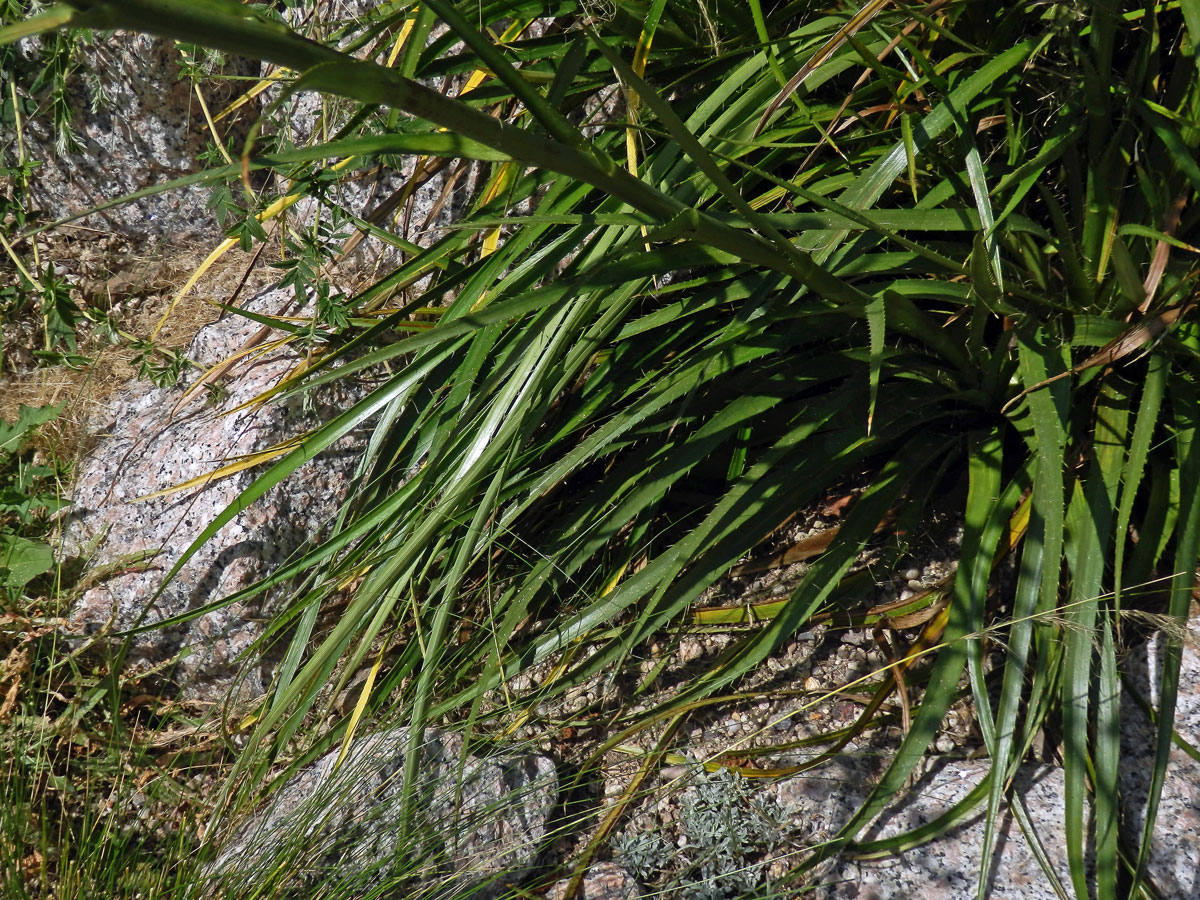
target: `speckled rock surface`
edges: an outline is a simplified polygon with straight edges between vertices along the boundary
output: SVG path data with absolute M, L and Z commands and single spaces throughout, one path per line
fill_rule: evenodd
M 280 789 L 269 807 L 238 828 L 211 868 L 214 888 L 224 897 L 239 897 L 259 887 L 271 872 L 292 872 L 285 882 L 302 892 L 319 884 L 322 896 L 378 896 L 400 898 L 434 898 L 467 891 L 481 900 L 499 895 L 531 867 L 546 835 L 546 822 L 557 801 L 557 774 L 549 758 L 515 753 L 463 757 L 460 735 L 427 731 L 421 753 L 413 837 L 400 844 L 401 802 L 407 729 L 394 729 L 357 741 L 338 768 L 338 751 L 331 752 Z
M 40 108 L 25 121 L 24 138 L 27 157 L 43 161 L 31 175 L 31 199 L 50 221 L 71 215 L 150 185 L 159 184 L 200 170 L 196 157 L 212 140 L 191 80 L 180 78 L 180 51 L 172 41 L 125 33 L 96 32 L 92 44 L 78 48 L 72 59 L 78 64 L 67 81 L 72 114 L 70 127 L 80 146 L 63 155 L 54 152 L 57 136 L 46 90 L 32 94 Z M 215 215 L 207 208 L 209 189 L 203 186 L 195 186 L 145 198 L 89 217 L 77 223 L 138 238 L 179 240 L 214 236 L 220 233 Z M 27 93 L 43 68 L 41 39 L 26 39 L 20 43 L 15 83 Z M 235 96 L 237 82 L 201 84 L 207 103 L 214 116 Z M 222 136 L 242 140 L 257 108 L 251 103 L 245 116 L 221 121 Z M 236 59 L 227 64 L 224 75 L 257 75 L 259 63 Z M 14 161 L 18 152 L 14 142 L 3 149 L 6 158 Z
M 922 900 L 963 900 L 976 896 L 978 872 L 989 872 L 986 897 L 1034 900 L 1057 897 L 1014 818 L 1006 810 L 997 824 L 996 848 L 987 863 L 980 857 L 985 827 L 983 812 L 975 814 L 939 838 L 895 857 L 877 861 L 841 861 L 822 874 L 819 885 L 809 896 L 831 900 L 889 900 L 921 896 Z M 930 761 L 924 774 L 900 802 L 892 805 L 862 834 L 862 841 L 880 840 L 904 833 L 934 820 L 967 795 L 985 777 L 988 761 L 939 760 Z M 1063 781 L 1061 769 L 1045 766 L 1023 768 L 1014 781 L 1014 790 L 1024 801 L 1055 874 L 1066 885 L 1070 880 L 1061 835 Z M 843 817 L 849 811 L 840 806 Z
M 303 146 L 331 139 L 358 109 L 358 105 L 347 99 L 306 91 L 285 94 L 279 87 L 271 87 L 264 94 L 264 103 L 276 112 L 263 122 L 263 132 L 286 146 Z M 306 196 L 287 211 L 288 220 L 308 226 L 319 215 L 325 223 L 345 222 L 345 215 L 334 211 L 339 207 L 347 213 L 364 217 L 406 183 L 404 173 L 388 168 L 364 165 L 362 169 L 343 173 L 339 180 L 326 186 L 319 201 Z M 348 32 L 341 41 L 333 40 L 340 29 L 353 26 L 378 7 L 376 0 L 331 0 L 323 4 L 321 15 L 315 17 L 303 5 L 289 9 L 283 14 L 290 26 L 306 37 L 330 43 L 342 49 L 357 29 Z M 374 238 L 366 238 L 359 262 L 373 260 L 382 250 Z M 280 176 L 275 182 L 275 189 L 285 194 L 291 185 Z M 276 69 L 268 63 L 264 71 L 269 77 Z M 342 230 L 344 237 L 351 233 L 347 227 Z M 411 166 L 412 161 L 406 157 L 405 166 Z
M 759 880 L 766 892 L 771 879 L 782 879 L 813 848 L 836 836 L 882 776 L 900 735 L 885 728 L 865 736 L 811 772 L 776 780 L 726 778 L 723 784 L 693 765 L 665 767 L 652 795 L 637 808 L 615 839 L 614 859 L 669 897 L 693 897 L 714 884 L 713 874 L 740 862 L 725 844 L 711 839 L 704 845 L 725 854 L 706 873 L 698 868 L 696 807 L 687 800 L 700 782 L 722 803 L 710 806 L 729 818 L 742 839 L 743 869 L 764 861 Z M 886 860 L 830 860 L 805 876 L 802 896 L 834 899 L 969 898 L 976 896 L 978 872 L 988 872 L 987 897 L 1050 898 L 1057 896 L 1010 811 L 1005 809 L 997 826 L 996 846 L 990 860 L 981 859 L 985 812 L 980 809 L 934 840 Z M 1163 898 L 1192 898 L 1200 892 L 1200 766 L 1178 748 L 1172 750 L 1148 873 Z M 912 785 L 859 836 L 867 842 L 906 833 L 946 813 L 986 777 L 989 761 L 963 758 L 977 740 L 954 726 L 943 737 L 954 738 L 954 747 L 922 762 Z M 691 731 L 692 759 L 710 758 L 729 745 L 752 747 L 760 735 L 778 741 L 805 739 L 810 727 L 834 733 L 854 720 L 858 706 L 838 701 L 781 718 L 782 710 L 721 711 L 718 718 Z M 1063 829 L 1064 783 L 1060 767 L 1030 762 L 1019 772 L 1014 785 L 1056 877 L 1071 890 Z M 1121 784 L 1124 802 L 1123 836 L 1132 845 L 1142 827 L 1155 736 L 1146 716 L 1127 692 L 1123 702 Z M 1200 621 L 1192 621 L 1184 647 L 1175 726 L 1181 737 L 1195 745 L 1200 741 Z M 1121 661 L 1129 685 L 1156 704 L 1165 639 L 1161 635 Z M 798 683 L 807 650 L 802 642 L 781 657 L 781 671 Z M 617 797 L 631 776 L 627 768 L 606 770 L 605 797 Z M 788 765 L 809 760 L 811 749 L 771 755 L 771 762 Z M 778 820 L 777 844 L 771 847 L 759 834 L 763 819 Z M 829 660 L 840 660 L 842 648 L 856 646 L 851 632 Z M 686 872 L 670 875 L 681 859 L 692 863 Z M 808 676 L 815 690 L 821 690 L 825 677 Z M 839 678 L 853 672 L 852 654 Z M 1084 848 L 1090 868 L 1093 848 Z
M 207 474 L 228 459 L 268 447 L 311 428 L 347 408 L 366 390 L 356 383 L 337 383 L 311 396 L 227 414 L 273 385 L 296 365 L 296 356 L 284 349 L 241 364 L 224 383 L 227 393 L 217 405 L 206 404 L 203 394 L 175 411 L 184 388 L 164 389 L 136 381 L 117 394 L 94 428 L 104 436 L 78 469 L 65 551 L 86 557 L 93 571 L 112 565 L 125 571 L 104 579 L 84 594 L 72 616 L 74 630 L 87 634 L 110 625 L 115 630 L 161 621 L 224 598 L 262 577 L 326 527 L 337 510 L 357 461 L 358 435 L 348 435 L 227 523 L 180 571 L 153 605 L 149 604 L 162 579 L 196 537 L 262 471 L 259 467 L 197 488 L 138 503 L 136 499 Z M 223 606 L 185 624 L 158 629 L 135 638 L 127 661 L 135 665 L 156 665 L 186 649 L 175 673 L 186 697 L 218 700 L 232 685 L 238 666 L 235 659 L 260 636 L 271 602 Z M 200 330 L 189 347 L 190 358 L 210 366 L 236 351 L 261 326 L 242 317 L 231 315 Z M 266 290 L 249 303 L 254 309 L 278 314 L 292 293 L 288 290 Z M 257 696 L 270 676 L 264 664 L 251 670 L 237 688 L 243 696 Z M 146 571 L 129 571 L 130 554 L 160 551 Z
M 301 199 L 285 212 L 289 221 L 310 228 L 315 219 L 338 236 L 340 244 L 356 230 L 349 217 L 372 218 L 373 223 L 415 245 L 429 247 L 445 234 L 444 228 L 460 220 L 483 169 L 471 160 L 416 157 L 386 157 L 382 163 L 361 163 L 361 168 L 341 172 L 337 180 L 325 185 L 318 198 L 310 195 Z M 361 108 L 348 99 L 304 91 L 286 95 L 275 86 L 263 93 L 263 105 L 276 111 L 264 124 L 263 133 L 287 146 L 306 146 L 331 139 Z M 302 4 L 286 11 L 283 16 L 298 33 L 386 65 L 394 44 L 385 38 L 357 48 L 351 47 L 372 17 L 394 16 L 395 10 L 382 9 L 377 0 L 323 0 L 320 16 L 314 16 Z M 343 271 L 353 270 L 358 274 L 384 274 L 404 261 L 404 252 L 373 236 L 365 235 L 343 266 Z M 365 127 L 367 132 L 386 130 L 387 109 L 378 111 Z M 465 84 L 465 76 L 459 75 L 428 86 L 455 95 L 454 83 Z M 279 176 L 273 186 L 282 195 L 292 186 Z M 440 21 L 431 29 L 431 41 L 446 33 Z M 263 70 L 269 75 L 274 68 L 268 63 Z
M 886 770 L 886 759 L 875 756 L 846 755 L 833 759 L 811 772 L 781 780 L 767 790 L 787 819 L 798 826 L 804 845 L 816 845 L 835 836 L 859 807 L 867 800 L 872 786 Z
M 1158 813 L 1148 873 L 1164 897 L 1185 898 L 1200 896 L 1200 764 L 1178 747 L 1172 746 Z M 1146 801 L 1153 764 L 1156 732 L 1141 706 L 1129 692 L 1129 688 L 1158 708 L 1159 688 L 1166 642 L 1161 632 L 1147 644 L 1131 652 L 1122 666 L 1129 682 L 1122 703 L 1122 761 L 1120 772 L 1124 814 L 1123 830 L 1127 840 L 1136 841 L 1144 826 Z M 1184 645 L 1174 726 L 1179 735 L 1194 747 L 1200 742 L 1200 620 L 1191 620 Z
M 605 862 L 591 867 L 585 874 L 575 895 L 575 900 L 635 900 L 644 895 L 635 878 L 623 868 L 613 863 Z M 546 900 L 564 900 L 571 879 L 563 879 L 552 886 L 545 894 Z

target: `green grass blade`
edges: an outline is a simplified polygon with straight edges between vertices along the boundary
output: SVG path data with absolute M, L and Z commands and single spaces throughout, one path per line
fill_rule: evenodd
M 1088 897 L 1085 857 L 1088 796 L 1086 789 L 1090 757 L 1088 745 L 1090 697 L 1094 675 L 1094 648 L 1102 601 L 1106 556 L 1111 542 L 1117 483 L 1124 455 L 1128 418 L 1127 400 L 1110 389 L 1104 389 L 1097 414 L 1100 425 L 1097 432 L 1095 456 L 1085 485 L 1077 482 L 1068 510 L 1068 558 L 1072 575 L 1071 604 L 1065 613 L 1064 676 L 1062 687 L 1065 797 L 1065 830 L 1069 865 L 1076 897 Z M 1115 869 L 1116 859 L 1097 859 L 1097 867 Z M 1111 740 L 1112 735 L 1100 735 L 1097 740 Z M 1104 752 L 1117 752 L 1109 746 Z
M 877 815 L 900 789 L 929 746 L 948 709 L 958 694 L 959 682 L 967 661 L 966 643 L 977 628 L 984 586 L 977 583 L 980 567 L 961 566 L 956 577 L 955 594 L 941 648 L 932 669 L 922 702 L 914 713 L 910 729 L 879 784 L 874 787 L 868 799 L 834 838 L 816 853 L 814 862 L 834 855 Z M 963 561 L 990 559 L 992 550 L 999 539 L 1004 517 L 997 516 L 1001 491 L 1001 442 L 996 434 L 972 435 L 969 457 L 970 474 L 962 555 Z
M 1176 436 L 1175 451 L 1179 466 L 1180 496 L 1181 500 L 1168 614 L 1178 623 L 1186 622 L 1193 594 L 1197 560 L 1200 556 L 1200 441 L 1197 437 L 1200 424 L 1200 399 L 1190 378 L 1178 377 L 1171 380 L 1169 392 Z M 1173 630 L 1165 633 L 1165 649 L 1161 678 L 1156 751 L 1134 877 L 1135 890 L 1143 877 L 1153 838 L 1174 729 L 1174 713 L 1178 694 L 1182 652 L 1181 636 Z
M 516 69 L 509 62 L 495 46 L 466 20 L 453 6 L 440 0 L 429 0 L 422 4 L 432 11 L 477 55 L 484 66 L 510 89 L 515 97 L 525 106 L 554 139 L 568 145 L 575 145 L 582 142 L 582 137 L 576 127 Z
M 1159 422 L 1170 363 L 1165 356 L 1156 353 L 1151 355 L 1138 410 L 1127 462 L 1122 475 L 1122 484 L 1115 531 L 1117 538 L 1114 550 L 1114 607 L 1118 614 L 1122 607 L 1123 576 L 1126 542 L 1124 536 L 1128 534 L 1135 499 L 1142 485 L 1145 468 L 1155 430 Z M 1140 540 L 1157 541 L 1156 535 L 1143 533 Z
M 1120 807 L 1118 796 L 1120 756 L 1120 719 L 1121 687 L 1115 648 L 1113 620 L 1106 618 L 1101 624 L 1102 634 L 1098 652 L 1100 657 L 1097 684 L 1094 766 L 1094 817 L 1096 860 L 1096 891 L 1099 898 L 1118 898 L 1118 826 Z
M 869 395 L 867 417 L 867 433 L 870 434 L 874 418 L 883 358 L 886 323 L 886 306 L 884 297 L 878 296 L 868 302 L 865 309 L 869 336 Z
M 1051 609 L 1057 598 L 1057 577 L 1047 578 L 1047 569 L 1056 574 L 1062 539 L 1063 515 L 1063 480 L 1067 398 L 1064 384 L 1058 382 L 1056 391 L 1038 391 L 1028 395 L 1037 455 L 1031 501 L 1031 520 L 1021 551 L 1017 586 L 1012 611 L 1013 621 L 1007 639 L 1008 650 L 997 709 L 994 732 L 988 746 L 993 776 L 988 797 L 982 859 L 991 860 L 1008 779 L 1021 761 L 1015 753 L 1018 718 L 1023 702 L 1035 624 L 1034 617 L 1049 585 Z M 1047 378 L 1047 362 L 1062 363 L 1043 334 L 1036 333 L 1020 343 L 1023 383 L 1038 384 Z M 976 896 L 986 898 L 989 874 L 986 868 L 981 871 Z M 1044 678 L 1047 661 L 1039 658 L 1037 664 Z

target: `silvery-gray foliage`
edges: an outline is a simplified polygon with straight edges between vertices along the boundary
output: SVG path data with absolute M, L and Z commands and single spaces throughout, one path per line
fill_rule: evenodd
M 778 813 L 753 791 L 743 778 L 729 769 L 722 767 L 714 773 L 701 776 L 682 798 L 681 821 L 688 839 L 691 863 L 698 868 L 698 882 L 693 887 L 694 897 L 715 900 L 748 894 L 760 882 L 765 869 L 762 854 L 776 847 L 784 837 L 784 825 Z
M 669 866 L 675 854 L 675 848 L 657 832 L 642 831 L 644 832 L 624 832 L 614 839 L 612 849 L 618 862 L 640 879 L 651 880 Z
M 789 826 L 781 811 L 756 791 L 737 773 L 723 767 L 714 773 L 700 772 L 681 797 L 678 823 L 686 843 L 678 850 L 656 832 L 627 833 L 615 839 L 613 848 L 617 861 L 640 878 L 650 880 L 670 872 L 674 873 L 667 890 L 686 891 L 686 896 L 703 900 L 722 900 L 733 897 L 745 897 L 761 886 L 766 865 L 765 858 L 787 838 Z

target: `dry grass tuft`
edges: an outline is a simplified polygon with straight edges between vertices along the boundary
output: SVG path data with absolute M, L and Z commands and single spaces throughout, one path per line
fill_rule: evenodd
M 64 405 L 61 416 L 41 430 L 46 450 L 61 458 L 76 458 L 89 448 L 96 416 L 123 385 L 137 377 L 137 351 L 128 338 L 148 340 L 170 306 L 174 294 L 211 251 L 205 244 L 171 248 L 171 252 L 129 253 L 118 239 L 92 243 L 100 246 L 83 247 L 67 235 L 51 236 L 43 247 L 42 259 L 63 260 L 72 281 L 71 297 L 79 307 L 99 311 L 128 339 L 112 344 L 103 328 L 82 320 L 77 337 L 79 354 L 92 360 L 88 366 L 28 365 L 0 376 L 0 418 L 14 421 L 21 406 Z M 272 282 L 278 274 L 267 265 L 267 256 L 232 250 L 219 260 L 171 314 L 155 338 L 156 345 L 166 351 L 183 351 L 201 328 L 217 319 L 222 311 L 207 300 L 225 303 L 245 297 Z M 11 336 L 5 354 L 31 360 L 33 350 L 40 349 L 40 325 L 34 311 L 28 322 L 11 323 L 10 335 L 19 335 L 27 346 L 14 348 Z

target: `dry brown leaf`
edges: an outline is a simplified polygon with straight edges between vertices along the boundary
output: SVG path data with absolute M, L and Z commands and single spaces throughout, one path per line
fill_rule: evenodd
M 890 0 L 868 0 L 865 6 L 861 9 L 836 32 L 783 87 L 772 100 L 763 114 L 754 132 L 756 138 L 770 118 L 803 83 L 814 71 L 830 59 L 833 55 L 845 42 L 873 19 Z
M 1030 386 L 1009 400 L 1000 410 L 1003 415 L 1026 395 L 1067 377 L 1097 366 L 1110 365 L 1124 358 L 1147 343 L 1157 341 L 1189 307 L 1189 303 L 1166 310 L 1143 320 L 1117 337 L 1083 362 L 1059 374 Z
M 1170 245 L 1166 240 L 1160 239 L 1157 243 L 1143 287 L 1145 296 L 1138 310 L 1144 313 L 1148 308 L 1157 289 L 1165 270 L 1169 255 Z M 1169 237 L 1173 237 L 1180 223 L 1182 213 L 1189 193 L 1184 192 L 1177 197 L 1168 210 L 1164 220 L 1163 233 Z

